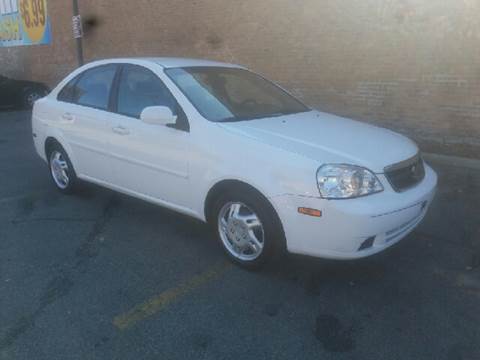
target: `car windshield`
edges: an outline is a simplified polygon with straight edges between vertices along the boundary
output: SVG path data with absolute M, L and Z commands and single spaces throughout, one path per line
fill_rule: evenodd
M 205 118 L 211 121 L 220 122 L 247 120 L 291 114 L 309 111 L 309 108 L 277 86 L 258 75 L 244 69 L 221 67 L 183 67 L 166 69 L 166 73 Z

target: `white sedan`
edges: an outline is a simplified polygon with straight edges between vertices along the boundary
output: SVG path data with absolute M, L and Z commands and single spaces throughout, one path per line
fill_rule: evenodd
M 53 182 L 61 192 L 70 193 L 82 179 L 180 212 L 210 223 L 226 253 L 234 262 L 249 268 L 257 267 L 282 250 L 324 258 L 347 259 L 364 257 L 384 250 L 410 233 L 422 220 L 434 196 L 437 182 L 437 175 L 421 158 L 418 147 L 407 138 L 388 130 L 313 110 L 273 83 L 241 66 L 210 61 L 175 58 L 133 58 L 97 61 L 79 68 L 63 80 L 49 95 L 35 103 L 32 118 L 34 144 L 39 155 L 48 163 Z

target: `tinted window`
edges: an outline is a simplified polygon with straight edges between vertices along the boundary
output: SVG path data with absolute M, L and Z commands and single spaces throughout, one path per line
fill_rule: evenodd
M 76 81 L 78 80 L 78 76 L 76 76 L 76 77 L 67 83 L 62 89 L 59 93 L 57 97 L 57 100 L 67 102 L 71 102 L 73 97 L 75 86 Z
M 116 70 L 116 65 L 107 65 L 98 67 L 88 70 L 82 74 L 73 91 L 73 95 L 72 102 L 82 105 L 106 110 L 108 107 L 110 90 Z
M 175 116 L 177 113 L 177 105 L 176 101 L 164 84 L 154 73 L 147 69 L 139 66 L 128 65 L 124 67 L 119 81 L 118 96 L 117 111 L 122 114 L 133 117 L 139 118 L 141 113 L 146 107 L 153 106 L 166 106 L 170 108 Z
M 251 72 L 243 69 L 219 67 L 187 67 L 185 68 L 173 68 L 165 70 L 166 74 L 172 79 L 202 115 L 211 121 L 238 121 L 266 117 L 278 116 L 308 111 L 309 109 L 299 101 L 274 84 Z

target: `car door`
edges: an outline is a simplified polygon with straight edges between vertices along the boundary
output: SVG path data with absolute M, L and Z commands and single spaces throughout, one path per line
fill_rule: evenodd
M 189 134 L 188 122 L 183 111 L 173 96 L 158 76 L 148 69 L 141 66 L 127 64 L 122 67 L 116 84 L 115 109 L 116 114 L 110 118 L 111 133 L 109 139 L 109 144 L 114 172 L 114 183 L 125 190 L 181 207 L 187 206 L 189 197 L 188 168 Z M 145 123 L 140 120 L 141 111 L 148 106 L 168 106 L 177 117 L 177 124 L 173 126 L 154 125 Z
M 72 150 L 72 154 L 77 175 L 87 179 L 108 184 L 111 180 L 112 170 L 108 151 L 107 138 L 111 130 L 107 118 L 111 116 L 110 107 L 110 94 L 117 69 L 117 64 L 108 64 L 89 69 L 82 73 L 66 85 L 59 94 L 57 99 L 61 102 L 60 109 L 58 113 L 58 123 L 64 137 Z

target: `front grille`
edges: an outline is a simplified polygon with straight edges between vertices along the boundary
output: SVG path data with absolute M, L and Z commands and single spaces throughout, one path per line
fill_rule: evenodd
M 385 175 L 391 185 L 395 191 L 400 192 L 412 187 L 422 181 L 425 175 L 425 171 L 423 161 L 418 153 L 417 155 L 409 159 L 396 164 L 394 164 L 385 168 Z

